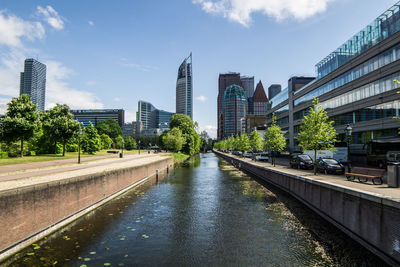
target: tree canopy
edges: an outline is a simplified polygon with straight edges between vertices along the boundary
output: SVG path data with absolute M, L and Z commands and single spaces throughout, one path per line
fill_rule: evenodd
M 122 130 L 119 124 L 115 120 L 111 119 L 107 119 L 97 123 L 95 127 L 96 127 L 98 134 L 106 134 L 116 142 L 117 141 L 116 138 L 122 135 Z
M 316 174 L 316 158 L 317 150 L 326 149 L 334 150 L 334 142 L 337 142 L 336 138 L 337 134 L 335 129 L 333 126 L 334 121 L 329 121 L 329 116 L 328 118 L 327 113 L 319 104 L 318 98 L 314 98 L 312 107 L 310 107 L 308 115 L 305 116 L 300 127 L 300 131 L 297 139 L 299 142 L 299 146 L 304 150 L 313 150 L 315 154 L 314 157 L 314 174 Z
M 175 114 L 171 116 L 170 122 L 170 126 L 171 130 L 177 127 L 182 133 L 182 135 L 185 141 L 182 148 L 183 152 L 189 155 L 194 155 L 200 151 L 201 141 L 199 134 L 196 131 L 197 123 L 193 123 L 193 122 L 189 116 L 182 114 Z
M 255 130 L 252 131 L 254 132 L 251 132 L 249 140 L 250 142 L 250 146 L 253 151 L 258 151 L 262 149 L 263 145 L 262 139 L 259 133 Z
M 283 151 L 286 146 L 286 139 L 283 134 L 281 128 L 277 125 L 276 124 L 276 117 L 274 113 L 273 112 L 272 118 L 272 122 L 270 126 L 268 128 L 264 136 L 264 146 L 266 150 L 270 150 L 271 151 L 270 156 L 272 155 L 272 159 L 271 163 L 275 166 L 275 151 Z

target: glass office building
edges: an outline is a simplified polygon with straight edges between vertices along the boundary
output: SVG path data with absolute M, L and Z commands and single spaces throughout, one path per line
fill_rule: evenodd
M 344 140 L 344 129 L 348 123 L 353 127 L 352 143 L 361 144 L 380 137 L 397 135 L 400 123 L 392 117 L 399 115 L 399 103 L 400 97 L 398 93 L 400 86 L 392 80 L 400 80 L 400 2 L 398 2 L 390 8 L 333 52 L 316 64 L 316 79 L 310 81 L 301 87 L 291 88 L 284 94 L 279 94 L 272 99 L 272 108 L 267 115 L 267 124 L 273 112 L 279 114 L 278 119 L 284 120 L 282 125 L 287 129 L 291 151 L 299 149 L 296 139 L 302 120 L 309 110 L 313 97 L 319 98 L 321 106 L 325 108 L 330 118 L 334 121 L 334 125 L 339 135 L 339 139 Z
M 25 94 L 29 95 L 31 99 L 32 103 L 36 104 L 38 110 L 45 110 L 45 103 L 46 81 L 46 65 L 34 59 L 26 59 L 24 65 L 24 72 L 21 72 L 20 77 L 20 95 Z
M 246 114 L 247 98 L 246 93 L 243 88 L 237 85 L 232 85 L 227 87 L 224 94 L 223 102 L 224 124 L 224 137 L 229 137 L 235 135 L 241 134 L 245 132 L 246 122 Z
M 124 124 L 124 116 L 125 114 L 123 109 L 90 109 L 88 110 L 71 110 L 71 112 L 74 116 L 74 119 L 82 123 L 83 123 L 84 128 L 85 127 L 89 126 L 90 122 L 95 126 L 96 126 L 98 122 L 103 121 L 107 119 L 111 119 L 116 121 L 122 128 Z
M 188 115 L 193 120 L 193 91 L 192 68 L 192 54 L 187 58 L 183 61 L 178 70 L 178 73 L 176 87 L 176 114 L 183 114 Z

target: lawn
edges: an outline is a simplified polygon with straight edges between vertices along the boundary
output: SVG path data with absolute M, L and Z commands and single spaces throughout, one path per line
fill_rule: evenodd
M 180 153 L 172 153 L 164 155 L 166 156 L 173 156 L 174 162 L 176 161 L 180 162 L 183 161 L 189 157 L 189 156 L 183 153 L 179 152 Z
M 48 161 L 68 159 L 74 158 L 78 159 L 78 152 L 66 152 L 66 154 L 63 158 L 62 154 L 46 154 L 34 156 L 25 156 L 22 158 L 17 157 L 15 158 L 6 158 L 0 159 L 0 166 L 29 163 Z M 106 155 L 116 155 L 114 154 L 107 153 L 107 150 L 100 150 L 102 151 L 98 151 L 96 154 L 90 155 L 92 154 L 81 153 L 81 157 L 105 156 Z M 134 154 L 138 153 L 138 150 L 134 150 L 130 151 L 124 150 L 124 154 Z M 147 151 L 141 149 L 141 153 L 147 153 Z

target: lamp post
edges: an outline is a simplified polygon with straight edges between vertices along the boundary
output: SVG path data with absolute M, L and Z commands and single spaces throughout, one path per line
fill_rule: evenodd
M 123 137 L 121 138 L 122 144 L 122 155 L 121 153 L 122 156 L 120 157 L 123 157 L 124 145 L 124 138 Z
M 80 127 L 78 134 L 78 164 L 80 164 L 80 154 L 81 140 L 82 134 L 82 130 Z
M 140 145 L 141 141 L 139 139 L 138 143 L 139 147 L 139 156 L 140 154 Z
M 348 172 L 351 172 L 350 157 L 350 139 L 352 132 L 352 128 L 349 123 L 348 125 L 347 123 L 346 129 L 345 127 L 345 132 L 347 139 L 347 149 L 348 147 L 347 154 L 347 158 Z

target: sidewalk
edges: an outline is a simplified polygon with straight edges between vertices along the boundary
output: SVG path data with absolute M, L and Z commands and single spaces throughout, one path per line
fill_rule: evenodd
M 273 167 L 270 162 L 264 162 L 252 161 L 251 159 L 238 157 L 231 154 L 225 153 L 224 154 L 234 157 L 243 161 L 250 162 L 255 165 L 261 166 L 270 169 L 288 173 L 293 175 L 300 176 L 334 185 L 338 185 L 342 187 L 363 192 L 382 196 L 391 198 L 395 200 L 400 201 L 400 188 L 391 188 L 386 184 L 379 185 L 375 185 L 371 183 L 361 183 L 357 181 L 348 181 L 344 175 L 328 175 L 317 173 L 315 176 L 312 170 L 291 169 L 288 165 L 276 165 L 276 167 Z
M 73 166 L 69 166 L 61 168 L 57 166 L 53 166 L 53 168 L 44 170 L 30 169 L 25 172 L 12 175 L 0 175 L 0 191 L 18 188 L 24 186 L 45 183 L 51 181 L 56 181 L 88 174 L 92 174 L 96 173 L 141 165 L 167 158 L 160 154 L 141 154 L 125 155 L 125 157 L 121 159 L 116 157 L 99 160 L 100 161 L 91 162 L 81 165 L 76 164 Z

